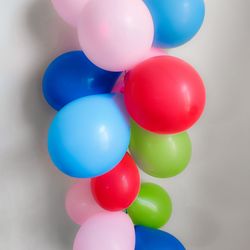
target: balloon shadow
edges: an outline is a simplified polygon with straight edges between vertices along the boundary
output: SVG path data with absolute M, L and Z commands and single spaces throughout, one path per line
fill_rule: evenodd
M 76 37 L 76 31 L 62 22 L 53 9 L 50 1 L 39 0 L 31 2 L 26 15 L 26 26 L 28 35 L 33 38 L 36 48 L 36 54 L 37 60 L 35 64 L 36 71 L 30 73 L 29 79 L 24 86 L 23 94 L 24 92 L 22 107 L 23 111 L 23 115 L 28 124 L 30 133 L 32 134 L 31 142 L 32 154 L 36 156 L 37 166 L 42 167 L 42 170 L 33 168 L 28 170 L 35 176 L 41 170 L 44 178 L 45 175 L 44 192 L 48 194 L 42 202 L 46 204 L 45 208 L 42 212 L 41 217 L 36 219 L 30 227 L 34 227 L 41 222 L 41 218 L 44 218 L 43 227 L 41 229 L 41 234 L 45 235 L 52 246 L 56 246 L 61 249 L 68 249 L 72 248 L 72 242 L 77 229 L 69 219 L 64 210 L 64 197 L 68 186 L 72 180 L 61 174 L 53 167 L 48 155 L 47 148 L 47 131 L 50 123 L 56 113 L 48 105 L 45 101 L 42 95 L 42 79 L 45 69 L 53 58 L 66 51 L 78 49 L 79 47 Z

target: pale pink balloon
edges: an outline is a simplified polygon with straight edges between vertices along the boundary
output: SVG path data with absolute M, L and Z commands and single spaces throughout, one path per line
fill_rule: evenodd
M 125 83 L 124 85 L 124 79 L 126 72 L 123 72 L 117 80 L 114 86 L 113 87 L 112 91 L 110 92 L 115 93 L 119 93 L 123 94 L 124 92 Z
M 62 18 L 62 19 L 68 23 L 73 26 L 76 26 L 81 12 L 84 6 L 87 2 L 89 0 L 52 0 L 54 7 L 57 12 Z
M 73 250 L 135 250 L 135 235 L 134 226 L 131 220 L 128 215 L 122 212 L 105 212 L 93 216 L 88 219 L 81 227 L 75 239 Z
M 123 94 L 124 93 L 124 89 L 125 85 L 124 80 L 126 73 L 127 72 L 123 72 L 118 79 L 113 87 L 112 92 L 113 93 L 119 93 Z M 166 55 L 166 52 L 160 49 L 152 48 L 151 48 L 145 56 L 142 61 L 146 60 L 153 57 L 159 56 Z
M 77 224 L 82 225 L 89 217 L 95 215 L 93 214 L 99 213 L 104 211 L 95 201 L 91 192 L 90 180 L 89 179 L 86 179 L 79 181 L 70 188 L 66 196 L 65 202 L 65 206 L 67 213 L 72 220 L 73 221 Z
M 154 33 L 153 21 L 150 12 L 142 0 L 90 0 L 85 6 L 81 14 L 78 24 L 78 34 L 80 43 L 83 51 L 92 62 L 99 67 L 111 71 L 124 71 L 131 68 L 143 59 L 150 49 L 152 45 Z
M 166 55 L 167 54 L 166 51 L 156 48 L 151 48 L 149 52 L 148 50 L 148 53 L 145 55 L 144 60 L 146 60 L 153 57 Z

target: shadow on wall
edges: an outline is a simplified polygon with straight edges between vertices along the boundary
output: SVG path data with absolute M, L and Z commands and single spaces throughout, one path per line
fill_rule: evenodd
M 63 249 L 71 249 L 73 240 L 76 232 L 73 224 L 68 218 L 64 210 L 64 198 L 70 179 L 60 173 L 51 164 L 47 151 L 47 131 L 50 123 L 56 113 L 48 105 L 43 98 L 42 93 L 42 77 L 47 66 L 55 57 L 64 52 L 79 48 L 76 37 L 76 33 L 74 29 L 66 25 L 57 15 L 54 11 L 50 0 L 38 0 L 32 2 L 26 14 L 27 18 L 26 23 L 28 36 L 33 40 L 36 47 L 37 59 L 36 65 L 33 67 L 37 69 L 36 73 L 31 71 L 30 79 L 24 87 L 25 88 L 23 102 L 23 114 L 30 127 L 30 133 L 32 133 L 32 153 L 35 155 L 37 163 L 36 165 L 44 169 L 40 170 L 46 177 L 46 182 L 44 185 L 45 190 L 49 190 L 45 199 L 40 202 L 47 204 L 46 210 L 42 210 L 41 218 L 45 218 L 45 227 L 40 229 L 52 246 L 54 245 Z M 42 223 L 38 221 L 33 223 Z
M 39 147 L 44 143 L 46 136 L 44 136 L 49 123 L 55 114 L 51 107 L 44 101 L 42 94 L 42 79 L 45 69 L 52 60 L 60 54 L 70 50 L 78 49 L 77 37 L 74 29 L 68 26 L 58 17 L 54 11 L 50 1 L 38 0 L 31 5 L 27 15 L 27 23 L 28 31 L 31 35 L 37 46 L 37 70 L 31 78 L 29 85 L 27 88 L 27 98 L 24 98 L 24 110 L 28 120 L 31 123 L 32 127 L 35 131 L 35 139 Z

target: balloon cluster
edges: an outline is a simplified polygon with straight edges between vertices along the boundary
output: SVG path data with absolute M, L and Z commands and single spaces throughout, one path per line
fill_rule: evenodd
M 140 175 L 137 166 L 149 175 L 160 178 L 166 178 L 175 176 L 184 170 L 190 161 L 192 148 L 190 139 L 186 131 L 200 118 L 205 105 L 205 90 L 202 80 L 193 67 L 180 59 L 167 55 L 164 49 L 179 46 L 190 40 L 198 31 L 204 19 L 205 9 L 203 0 L 52 0 L 54 7 L 62 18 L 77 29 L 82 51 L 71 51 L 56 58 L 48 67 L 43 78 L 43 89 L 44 97 L 51 106 L 58 111 L 49 129 L 48 136 L 48 149 L 51 158 L 56 167 L 68 176 L 78 178 L 75 185 L 67 192 L 65 204 L 67 213 L 75 223 L 81 225 L 73 246 L 73 250 L 159 250 L 163 249 L 176 250 L 184 250 L 184 246 L 173 236 L 158 229 L 169 221 L 172 211 L 172 202 L 167 192 L 158 185 L 151 183 L 140 183 Z

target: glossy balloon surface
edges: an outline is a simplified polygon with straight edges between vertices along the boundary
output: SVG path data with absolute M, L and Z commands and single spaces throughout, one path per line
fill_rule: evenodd
M 125 86 L 124 80 L 126 73 L 127 72 L 123 72 L 118 79 L 113 87 L 112 91 L 110 92 L 113 93 L 117 93 L 124 94 L 124 90 Z
M 192 147 L 190 139 L 187 133 L 185 132 L 173 135 L 156 134 L 149 131 L 145 130 L 133 121 L 131 121 L 131 130 L 130 151 L 137 164 L 143 171 L 152 176 L 160 178 L 166 178 L 175 176 L 180 173 L 185 169 L 188 164 L 190 160 L 192 151 Z
M 107 0 L 103 1 L 97 0 L 90 0 L 85 6 L 81 14 L 78 25 L 78 34 L 80 43 L 83 51 L 94 64 L 104 69 L 112 71 L 123 71 L 131 68 L 143 59 L 150 49 L 152 45 L 154 32 L 152 17 L 143 1 L 125 0 L 127 1 Z
M 204 110 L 205 102 L 205 89 L 202 80 L 197 72 L 188 64 L 182 60 L 171 56 L 159 56 L 147 60 L 138 65 L 126 75 L 125 82 L 125 101 L 127 109 L 132 118 L 142 127 L 147 130 L 157 133 L 168 134 L 172 134 L 182 132 L 191 127 L 199 118 Z
M 170 218 L 172 211 L 172 203 L 170 198 L 167 192 L 162 188 L 158 185 L 151 183 L 142 183 L 141 188 L 139 194 L 137 198 L 127 210 L 129 215 L 133 221 L 135 225 L 147 226 L 154 228 L 159 228 L 163 226 L 167 223 Z
M 66 211 L 70 218 L 77 224 L 81 225 L 90 217 L 96 214 L 104 211 L 95 201 L 91 191 L 90 181 L 89 179 L 85 179 L 80 181 L 79 181 L 71 187 L 67 193 L 65 200 L 65 205 Z
M 135 250 L 185 250 L 185 248 L 180 241 L 175 238 L 175 237 L 168 233 L 163 231 L 151 228 L 141 226 L 137 226 L 135 227 L 136 237 L 136 245 Z
M 128 215 L 122 212 L 104 212 L 91 217 L 83 224 L 78 233 L 75 239 L 73 250 L 134 250 L 135 246 L 135 233 L 133 224 L 131 220 Z
M 125 82 L 126 71 L 122 73 L 116 82 L 112 90 L 112 93 L 120 93 L 124 94 Z M 168 52 L 159 49 L 153 48 L 151 48 L 147 54 L 145 56 L 144 60 L 154 57 L 164 55 L 168 54 L 166 53 Z
M 107 94 L 84 97 L 72 102 L 59 111 L 53 121 L 49 129 L 48 146 L 51 158 L 55 165 L 64 173 L 70 176 L 80 178 L 89 178 L 101 175 L 113 169 L 122 159 L 128 148 L 130 137 L 130 129 L 128 120 L 121 95 Z
M 54 60 L 48 67 L 45 73 L 43 80 L 43 92 L 44 96 L 47 101 L 54 109 L 58 110 L 70 102 L 74 100 L 85 96 L 97 94 L 110 93 L 112 89 L 120 74 L 121 73 L 110 72 L 103 70 L 99 68 L 89 61 L 82 51 L 72 51 L 61 55 Z
M 191 39 L 199 30 L 203 22 L 205 14 L 205 7 L 204 0 L 144 0 L 150 11 L 152 15 L 154 23 L 155 33 L 154 42 L 154 46 L 165 48 L 169 48 L 179 46 L 185 43 Z
M 140 186 L 140 177 L 138 169 L 134 161 L 130 155 L 127 152 L 122 160 L 114 169 L 107 173 L 101 176 L 91 179 L 92 192 L 98 204 L 106 210 L 115 211 L 123 210 L 128 207 L 136 198 L 138 194 Z

